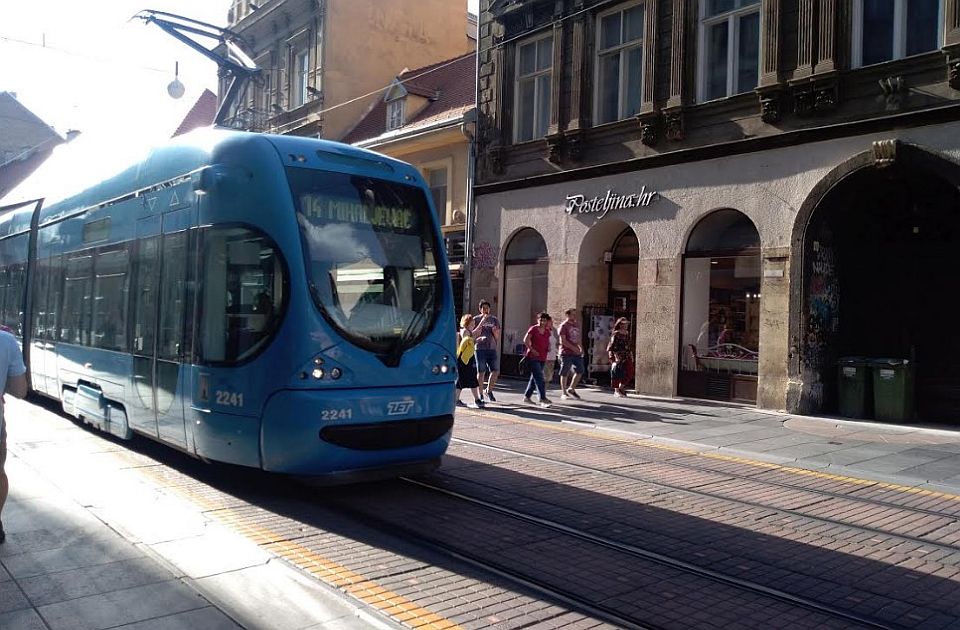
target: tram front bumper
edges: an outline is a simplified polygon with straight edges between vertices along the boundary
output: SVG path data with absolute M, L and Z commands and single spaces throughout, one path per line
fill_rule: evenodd
M 424 386 L 328 391 L 282 391 L 271 397 L 264 411 L 261 433 L 262 464 L 263 470 L 300 475 L 338 475 L 350 471 L 396 467 L 435 460 L 444 453 L 449 443 L 453 420 L 453 389 L 448 383 Z

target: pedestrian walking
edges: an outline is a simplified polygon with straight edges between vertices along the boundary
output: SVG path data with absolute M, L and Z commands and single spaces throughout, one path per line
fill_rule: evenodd
M 539 406 L 544 407 L 550 406 L 551 402 L 547 397 L 543 370 L 549 348 L 550 330 L 552 326 L 552 318 L 547 312 L 539 312 L 537 323 L 530 327 L 524 337 L 523 342 L 526 349 L 524 358 L 530 367 L 530 378 L 525 392 L 523 402 L 533 404 L 531 397 L 536 386 L 539 394 Z
M 7 434 L 5 416 L 5 406 L 2 395 L 8 393 L 18 398 L 23 398 L 27 393 L 26 370 L 20 348 L 15 337 L 8 332 L 0 330 L 0 382 L 3 386 L 0 390 L 0 544 L 5 543 L 5 533 L 2 522 L 2 510 L 9 491 L 9 482 L 4 469 L 7 451 Z
M 632 354 L 630 350 L 629 328 L 630 322 L 626 317 L 621 317 L 616 320 L 607 349 L 608 355 L 611 361 L 611 383 L 616 397 L 626 397 L 624 386 L 632 379 L 633 369 Z
M 574 308 L 570 308 L 565 311 L 565 320 L 561 323 L 558 334 L 560 343 L 559 349 L 561 400 L 573 399 L 581 400 L 576 388 L 585 371 L 583 356 L 583 350 L 581 342 L 581 331 L 578 320 L 578 311 Z
M 476 344 L 478 380 L 481 391 L 481 399 L 485 396 L 490 401 L 497 402 L 493 392 L 499 373 L 498 351 L 501 328 L 500 320 L 491 313 L 491 304 L 486 300 L 481 300 L 478 306 L 479 314 L 473 317 L 473 328 Z M 489 380 L 485 379 L 489 372 Z
M 550 335 L 549 342 L 549 346 L 544 367 L 544 380 L 547 385 L 552 384 L 555 369 L 555 365 L 558 357 L 559 341 L 559 337 L 556 329 L 552 324 L 549 328 Z
M 471 329 L 473 318 L 471 314 L 464 314 L 460 321 L 460 328 L 457 335 L 457 374 L 455 386 L 455 393 L 456 405 L 462 407 L 468 406 L 460 400 L 461 389 L 469 388 L 473 394 L 477 408 L 483 408 L 485 404 L 481 397 L 478 384 L 477 373 L 475 343 Z

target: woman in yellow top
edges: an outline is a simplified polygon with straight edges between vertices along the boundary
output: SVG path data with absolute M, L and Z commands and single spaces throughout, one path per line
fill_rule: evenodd
M 461 317 L 457 340 L 458 345 L 457 354 L 456 404 L 462 407 L 468 406 L 459 399 L 463 388 L 470 388 L 474 396 L 477 408 L 482 408 L 486 405 L 480 396 L 478 379 L 477 374 L 476 347 L 470 326 L 474 320 L 472 314 L 465 314 Z

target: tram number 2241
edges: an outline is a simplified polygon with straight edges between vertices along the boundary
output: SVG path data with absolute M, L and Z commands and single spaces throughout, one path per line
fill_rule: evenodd
M 352 408 L 341 408 L 335 409 L 325 409 L 321 410 L 321 420 L 329 421 L 340 420 L 347 420 L 352 419 Z
M 216 405 L 220 405 L 234 407 L 243 407 L 244 403 L 243 397 L 243 393 L 232 392 L 228 391 L 219 390 L 215 392 Z

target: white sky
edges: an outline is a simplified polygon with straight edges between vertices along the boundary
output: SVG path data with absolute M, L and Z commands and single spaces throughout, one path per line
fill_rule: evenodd
M 224 27 L 231 0 L 97 0 L 88 3 L 75 0 L 0 0 L 0 91 L 17 92 L 18 100 L 62 135 L 74 128 L 86 135 L 124 131 L 126 138 L 158 139 L 170 136 L 205 88 L 217 93 L 216 64 L 151 24 L 129 18 L 145 8 L 178 14 Z M 165 87 L 173 80 L 175 63 L 179 61 L 179 77 L 187 90 L 180 100 L 169 98 Z M 466 0 L 468 10 L 476 13 L 478 0 Z
M 92 3 L 73 0 L 0 0 L 0 91 L 15 92 L 23 104 L 62 135 L 71 128 L 90 134 L 123 129 L 150 138 L 169 137 L 206 87 L 217 92 L 216 65 L 152 24 L 130 18 L 145 7 L 165 11 L 224 26 L 231 0 L 103 0 Z M 175 62 L 179 62 L 179 77 L 187 90 L 180 100 L 169 98 L 165 87 L 174 79 Z

